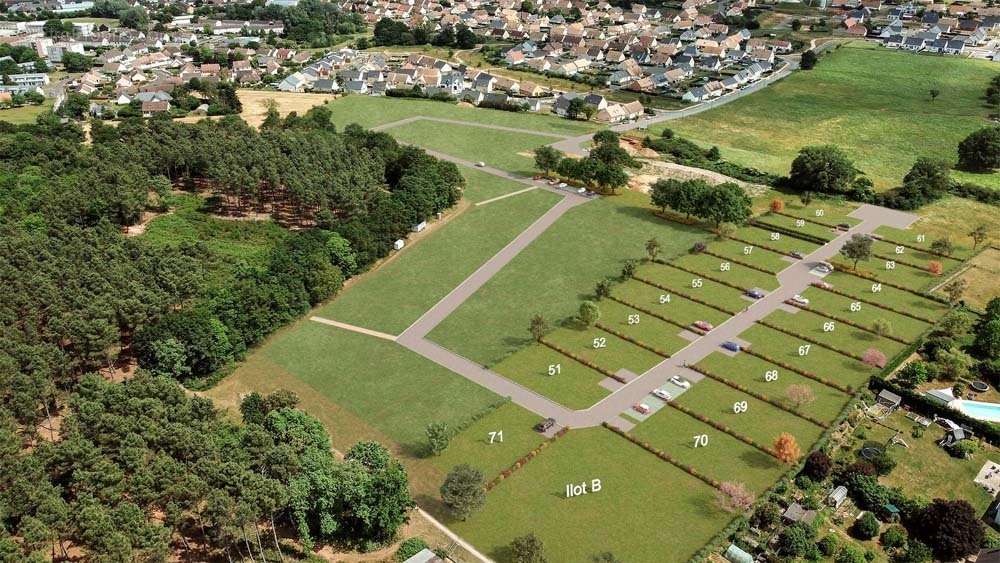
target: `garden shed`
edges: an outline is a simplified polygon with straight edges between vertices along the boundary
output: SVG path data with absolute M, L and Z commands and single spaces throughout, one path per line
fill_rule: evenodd
M 901 396 L 884 389 L 879 392 L 876 402 L 890 410 L 894 410 L 900 406 L 902 401 Z
M 803 506 L 796 502 L 791 504 L 784 512 L 782 515 L 783 520 L 790 524 L 800 522 L 807 524 L 811 524 L 817 515 L 817 510 L 806 510 Z

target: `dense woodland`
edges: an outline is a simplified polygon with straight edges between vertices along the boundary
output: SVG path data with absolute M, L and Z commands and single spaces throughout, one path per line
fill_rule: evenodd
M 267 334 L 338 291 L 344 280 L 381 258 L 417 223 L 456 203 L 464 182 L 455 166 L 396 143 L 391 137 L 353 127 L 336 132 L 322 108 L 303 116 L 269 117 L 260 132 L 234 117 L 188 125 L 164 120 L 126 120 L 116 128 L 95 123 L 89 145 L 78 127 L 45 115 L 34 125 L 0 124 L 0 339 L 0 441 L 7 450 L 0 463 L 0 550 L 9 559 L 60 555 L 63 548 L 114 559 L 155 558 L 173 548 L 210 550 L 218 558 L 277 548 L 261 540 L 274 526 L 310 546 L 314 540 L 370 547 L 390 539 L 410 508 L 405 471 L 378 445 L 359 445 L 346 462 L 335 461 L 319 423 L 295 409 L 292 397 L 251 398 L 243 413 L 249 424 L 236 426 L 222 419 L 208 401 L 189 397 L 177 382 L 198 385 L 230 365 Z M 198 190 L 221 213 L 270 212 L 290 229 L 261 264 L 225 264 L 203 243 L 157 246 L 121 233 L 176 189 Z M 101 375 L 131 356 L 139 361 L 139 376 L 125 383 L 108 383 Z

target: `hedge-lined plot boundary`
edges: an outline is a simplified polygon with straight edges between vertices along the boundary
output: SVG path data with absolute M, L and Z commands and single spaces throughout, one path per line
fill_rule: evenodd
M 832 293 L 837 295 L 864 303 L 868 305 L 905 316 L 923 322 L 930 324 L 935 324 L 934 320 L 928 319 L 894 307 L 868 300 L 868 299 L 847 293 L 836 289 L 832 287 L 829 288 L 817 285 L 813 285 L 818 289 Z
M 749 225 L 762 230 L 770 230 L 770 232 L 778 232 L 787 236 L 808 242 L 817 244 L 824 245 L 834 239 L 824 239 L 814 235 L 798 232 L 790 228 L 775 224 L 759 219 L 752 219 Z
M 659 314 L 643 307 L 632 303 L 626 300 L 610 295 L 609 294 L 608 299 L 634 309 L 640 312 L 651 316 L 667 323 L 685 330 L 689 330 L 703 336 L 708 333 L 690 324 L 686 325 L 680 322 Z
M 632 278 L 655 288 L 670 292 L 689 300 L 706 306 L 729 315 L 735 315 L 736 311 L 726 309 L 718 305 L 712 304 L 700 299 L 676 290 L 656 282 L 649 280 L 637 275 Z
M 793 337 L 798 338 L 810 343 L 840 354 L 863 363 L 862 357 L 840 349 L 834 346 L 827 344 L 805 335 L 798 334 L 768 321 L 765 319 L 761 319 L 754 322 L 761 325 Z
M 777 275 L 778 272 L 769 270 L 759 266 L 737 259 L 731 257 L 718 254 L 710 250 L 707 249 L 700 252 L 723 260 L 729 261 L 748 268 L 770 275 Z
M 539 343 L 583 365 L 617 381 L 624 384 L 628 382 L 625 379 L 611 371 L 596 364 L 542 338 Z
M 489 492 L 501 482 L 509 477 L 530 461 L 539 455 L 542 450 L 569 432 L 569 428 L 563 427 L 551 437 L 540 443 L 531 450 L 521 457 L 506 469 L 502 470 L 497 476 L 485 485 L 485 491 Z
M 855 389 L 851 386 L 845 386 L 808 371 L 803 370 L 797 367 L 755 351 L 752 346 L 742 349 L 743 352 L 777 366 L 795 373 L 824 385 L 845 393 L 852 394 Z
M 634 338 L 603 324 L 603 323 L 598 322 L 594 324 L 598 328 L 614 335 L 634 345 L 644 349 L 665 359 L 670 357 L 670 354 Z
M 781 250 L 776 248 L 762 243 L 752 242 L 729 234 L 726 238 L 740 242 L 741 242 L 747 245 L 763 248 L 772 252 L 788 257 L 794 257 L 790 252 Z
M 929 300 L 945 304 L 948 304 L 946 300 L 917 290 L 882 280 L 874 275 L 852 269 L 840 262 L 831 262 L 837 271 L 863 279 L 898 289 Z
M 711 275 L 696 271 L 658 259 L 654 261 L 659 264 L 679 270 L 714 282 L 739 291 L 742 296 L 749 288 L 744 288 L 730 282 L 716 278 Z
M 773 211 L 772 209 L 771 213 L 772 213 L 794 219 L 801 219 L 807 222 L 830 228 L 836 229 L 837 225 L 833 223 L 827 223 L 827 222 L 805 217 L 791 214 L 780 211 Z
M 666 402 L 666 404 L 693 418 L 711 426 L 717 430 L 725 433 L 781 461 L 777 454 L 771 447 L 760 444 L 754 440 L 729 428 L 728 426 L 717 422 L 701 414 L 680 405 L 673 401 Z
M 640 447 L 664 461 L 671 464 L 716 489 L 720 488 L 721 482 L 700 472 L 692 466 L 681 462 L 669 454 L 652 446 L 648 442 L 642 441 L 630 434 L 605 422 L 604 421 L 603 426 L 616 434 L 623 437 L 632 443 Z
M 819 310 L 797 302 L 789 298 L 785 303 L 800 309 L 810 312 L 819 316 L 833 320 L 861 330 L 873 335 L 892 340 L 901 344 L 907 345 L 911 342 L 889 334 L 879 334 L 870 328 L 861 324 L 836 315 Z

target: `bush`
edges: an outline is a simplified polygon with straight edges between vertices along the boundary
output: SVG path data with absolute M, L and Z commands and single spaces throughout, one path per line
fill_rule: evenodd
M 891 549 L 900 548 L 906 545 L 907 537 L 906 531 L 901 526 L 892 526 L 883 532 L 881 536 L 880 541 L 884 548 Z
M 880 476 L 888 475 L 896 466 L 896 462 L 886 451 L 882 451 L 877 454 L 868 460 L 875 469 L 876 473 Z
M 836 551 L 839 544 L 837 538 L 833 534 L 829 534 L 821 539 L 817 544 L 821 553 L 826 556 L 833 556 Z
M 979 448 L 976 441 L 967 439 L 958 442 L 946 448 L 948 453 L 952 456 L 959 459 L 965 459 L 971 457 L 978 452 Z
M 837 563 L 863 563 L 867 562 L 864 552 L 852 545 L 845 545 L 837 554 L 834 560 Z
M 880 524 L 876 517 L 870 511 L 864 513 L 854 524 L 852 528 L 852 532 L 855 537 L 864 540 L 869 540 L 877 536 L 880 528 Z
M 396 552 L 395 557 L 396 561 L 403 562 L 425 549 L 429 548 L 428 544 L 420 538 L 416 537 L 411 537 L 402 542 Z

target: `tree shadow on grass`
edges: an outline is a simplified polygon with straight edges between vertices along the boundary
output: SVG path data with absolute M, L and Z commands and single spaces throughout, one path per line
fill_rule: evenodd
M 758 469 L 771 469 L 777 466 L 778 464 L 776 460 L 770 456 L 756 449 L 752 449 L 742 452 L 739 457 L 742 463 L 751 468 Z
M 687 225 L 661 218 L 654 214 L 650 208 L 635 206 L 621 206 L 616 208 L 616 212 L 637 220 L 661 226 L 669 226 L 678 230 L 691 234 L 697 234 L 702 235 L 706 234 L 706 230 L 702 227 L 697 225 Z

